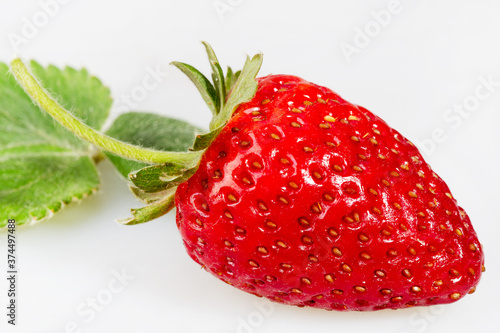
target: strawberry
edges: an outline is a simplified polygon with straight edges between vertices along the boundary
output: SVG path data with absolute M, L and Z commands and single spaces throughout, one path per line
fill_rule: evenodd
M 329 89 L 290 75 L 271 75 L 257 79 L 256 93 L 238 106 L 228 121 L 204 141 L 207 147 L 195 172 L 187 181 L 179 185 L 175 194 L 176 220 L 186 248 L 192 259 L 221 280 L 241 290 L 285 304 L 316 307 L 331 310 L 359 310 L 364 311 L 448 303 L 453 302 L 474 291 L 484 268 L 483 251 L 467 214 L 457 203 L 444 181 L 435 174 L 414 145 L 407 139 L 367 109 L 350 103 Z M 241 92 L 229 84 L 221 84 L 220 67 L 211 49 L 207 47 L 214 73 L 214 91 L 205 91 L 204 98 L 215 112 Z M 208 81 L 195 80 L 202 75 L 187 65 L 176 63 L 199 87 Z M 225 85 L 229 97 L 210 100 L 207 95 L 220 96 Z

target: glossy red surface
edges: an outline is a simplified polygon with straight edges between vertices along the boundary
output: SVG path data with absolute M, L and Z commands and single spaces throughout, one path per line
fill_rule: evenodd
M 275 75 L 259 79 L 259 90 L 252 101 L 239 107 L 232 119 L 206 152 L 195 175 L 179 187 L 176 194 L 177 222 L 189 255 L 218 278 L 238 288 L 282 303 L 338 310 L 371 310 L 453 302 L 474 290 L 480 278 L 484 260 L 483 252 L 467 215 L 457 204 L 445 183 L 434 173 L 418 151 L 408 140 L 369 111 L 346 101 L 329 89 L 315 85 L 294 76 Z

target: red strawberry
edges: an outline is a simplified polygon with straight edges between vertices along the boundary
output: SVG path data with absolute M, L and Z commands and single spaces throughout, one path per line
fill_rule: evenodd
M 365 108 L 349 103 L 332 91 L 294 76 L 272 75 L 258 79 L 258 90 L 250 101 L 239 106 L 232 117 L 205 152 L 195 174 L 176 191 L 177 223 L 188 252 L 193 259 L 218 278 L 240 289 L 281 303 L 337 310 L 373 310 L 453 302 L 474 291 L 483 270 L 484 254 L 466 212 L 458 206 L 444 181 L 435 174 L 412 143 Z

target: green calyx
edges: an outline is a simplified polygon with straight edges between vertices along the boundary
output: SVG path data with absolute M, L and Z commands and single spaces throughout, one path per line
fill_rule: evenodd
M 229 120 L 236 109 L 239 105 L 252 99 L 257 90 L 257 83 L 255 79 L 260 69 L 262 62 L 263 54 L 257 54 L 251 59 L 247 57 L 243 70 L 235 72 L 229 67 L 225 76 L 217 58 L 211 46 L 207 43 L 203 42 L 206 49 L 212 70 L 212 83 L 200 72 L 192 66 L 178 62 L 172 62 L 172 64 L 182 71 L 194 83 L 213 115 L 210 125 L 209 132 L 196 137 L 192 150 L 197 151 L 203 150 L 207 148 Z
M 197 135 L 190 151 L 195 152 L 204 152 L 228 122 L 239 105 L 252 99 L 257 90 L 257 83 L 255 79 L 262 64 L 262 54 L 257 54 L 251 59 L 247 57 L 243 70 L 234 72 L 229 66 L 225 75 L 211 46 L 207 43 L 203 42 L 206 49 L 212 70 L 212 82 L 195 68 L 187 64 L 179 62 L 172 62 L 172 64 L 182 71 L 195 85 L 212 113 L 213 117 L 207 133 Z M 133 192 L 144 201 L 151 204 L 143 209 L 131 211 L 136 218 L 119 221 L 125 224 L 138 224 L 137 219 L 145 222 L 151 218 L 156 218 L 159 213 L 164 214 L 174 207 L 173 200 L 177 186 L 189 179 L 197 170 L 201 156 L 189 164 L 166 163 L 153 165 L 144 168 L 130 174 L 129 178 L 133 185 Z M 152 198 L 161 198 L 158 202 Z
M 132 193 L 149 206 L 136 209 L 132 209 L 132 217 L 118 222 L 128 225 L 132 225 L 146 222 L 164 215 L 174 207 L 174 197 L 177 186 L 189 179 L 196 171 L 202 156 L 205 151 L 227 123 L 239 105 L 252 99 L 257 90 L 257 83 L 255 79 L 262 63 L 262 54 L 258 54 L 251 58 L 247 58 L 242 71 L 233 72 L 229 66 L 225 75 L 211 46 L 204 42 L 212 70 L 212 82 L 192 66 L 178 62 L 171 63 L 188 76 L 198 89 L 213 115 L 208 132 L 195 136 L 192 148 L 187 151 L 168 151 L 159 149 L 147 148 L 116 139 L 86 124 L 58 103 L 44 88 L 30 72 L 20 59 L 15 59 L 11 64 L 11 71 L 18 82 L 32 100 L 64 127 L 81 139 L 93 144 L 104 152 L 108 157 L 117 156 L 140 163 L 133 162 L 139 166 L 144 162 L 145 167 L 131 172 L 128 176 Z M 127 170 L 125 166 L 120 172 Z

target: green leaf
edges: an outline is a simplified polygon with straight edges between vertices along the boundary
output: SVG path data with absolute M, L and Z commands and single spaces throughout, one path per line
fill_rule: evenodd
M 200 72 L 195 68 L 187 64 L 179 62 L 172 62 L 171 64 L 175 66 L 185 74 L 195 85 L 206 103 L 214 116 L 219 112 L 220 108 L 220 101 L 214 88 L 210 81 Z
M 30 66 L 32 72 L 42 84 L 43 87 L 59 100 L 61 105 L 65 108 L 70 110 L 73 115 L 84 121 L 84 123 L 95 129 L 101 129 L 105 121 L 108 117 L 112 102 L 109 89 L 102 84 L 100 80 L 92 76 L 84 69 L 78 71 L 70 67 L 65 67 L 63 71 L 51 65 L 46 68 L 34 61 L 30 61 Z M 88 144 L 80 140 L 78 140 L 87 146 Z M 81 91 L 83 93 L 74 93 Z
M 10 74 L 7 64 L 0 63 L 0 227 L 5 227 L 9 218 L 16 219 L 18 225 L 29 224 L 49 217 L 70 202 L 79 200 L 94 192 L 99 187 L 99 179 L 93 158 L 93 153 L 91 145 L 79 139 L 56 122 L 39 107 L 34 105 L 29 97 Z M 97 79 L 84 70 L 77 70 L 67 67 L 62 70 L 53 66 L 43 67 L 35 62 L 31 62 L 32 71 L 43 85 L 49 91 L 76 116 L 95 129 L 100 129 L 108 115 L 112 102 L 109 90 Z
M 175 191 L 170 191 L 169 194 L 165 195 L 162 199 L 142 208 L 135 209 L 131 209 L 132 217 L 122 220 L 118 220 L 119 223 L 126 225 L 134 225 L 143 223 L 148 222 L 164 215 L 174 208 Z
M 158 149 L 156 150 L 179 152 L 186 151 L 192 147 L 196 134 L 203 131 L 183 121 L 151 113 L 139 112 L 131 112 L 120 115 L 106 132 L 106 134 L 112 137 L 125 142 L 144 147 Z M 130 173 L 141 169 L 149 165 L 144 163 L 126 159 L 110 153 L 106 152 L 105 153 L 123 177 L 127 178 Z

